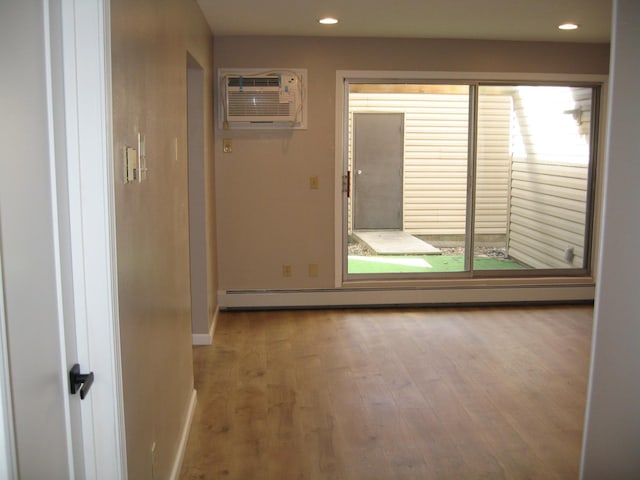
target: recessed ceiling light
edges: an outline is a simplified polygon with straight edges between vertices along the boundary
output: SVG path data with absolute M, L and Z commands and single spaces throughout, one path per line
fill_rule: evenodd
M 330 17 L 326 17 L 318 20 L 319 23 L 325 25 L 331 25 L 339 23 L 337 22 L 339 21 L 335 18 Z
M 579 28 L 579 25 L 575 23 L 570 22 L 566 22 L 558 26 L 559 29 L 564 30 L 575 30 Z

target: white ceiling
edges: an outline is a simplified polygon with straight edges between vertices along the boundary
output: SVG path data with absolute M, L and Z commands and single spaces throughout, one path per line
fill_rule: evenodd
M 262 35 L 444 38 L 586 42 L 610 42 L 611 0 L 225 0 L 197 0 L 215 35 Z M 565 32 L 558 30 L 557 25 L 569 20 L 582 25 L 579 30 Z M 340 23 L 333 26 L 320 26 L 316 19 L 325 16 L 339 17 Z

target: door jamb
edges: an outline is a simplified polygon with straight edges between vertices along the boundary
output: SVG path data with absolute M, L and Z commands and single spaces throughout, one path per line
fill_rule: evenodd
M 78 361 L 84 368 L 96 371 L 96 380 L 88 401 L 80 402 L 83 436 L 84 472 L 77 472 L 81 477 L 118 480 L 127 478 L 117 291 L 114 184 L 111 99 L 110 0 L 61 0 L 62 48 L 64 87 L 65 138 L 55 140 L 66 142 L 66 171 L 70 209 L 69 213 L 76 337 Z
M 4 299 L 4 289 L 2 259 L 2 247 L 0 244 L 0 403 L 0 477 L 6 474 L 6 478 L 17 478 L 17 460 L 15 448 L 15 436 L 13 424 L 13 411 L 12 404 L 8 352 L 8 344 L 6 336 L 6 321 Z

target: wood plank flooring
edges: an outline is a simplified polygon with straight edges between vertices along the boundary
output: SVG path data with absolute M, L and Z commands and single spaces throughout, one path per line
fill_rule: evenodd
M 341 310 L 225 312 L 220 315 L 212 346 L 194 348 L 195 378 L 198 402 L 180 479 L 431 479 L 578 479 L 590 352 L 593 310 L 590 306 L 548 306 L 544 307 L 436 308 L 388 310 Z

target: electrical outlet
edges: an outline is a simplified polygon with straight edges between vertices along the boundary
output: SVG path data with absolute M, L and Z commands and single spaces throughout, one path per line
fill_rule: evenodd
M 318 264 L 312 263 L 308 265 L 308 273 L 309 277 L 317 277 L 318 275 Z
M 309 188 L 313 190 L 315 190 L 319 189 L 319 177 L 317 176 L 311 176 L 309 179 Z
M 152 480 L 156 480 L 157 478 L 156 451 L 156 442 L 154 441 L 151 446 L 151 478 Z
M 226 139 L 223 139 L 223 153 L 232 153 L 232 139 L 228 138 L 224 138 Z
M 291 265 L 287 264 L 283 264 L 282 269 L 282 273 L 283 277 L 291 277 L 292 275 L 292 269 Z

